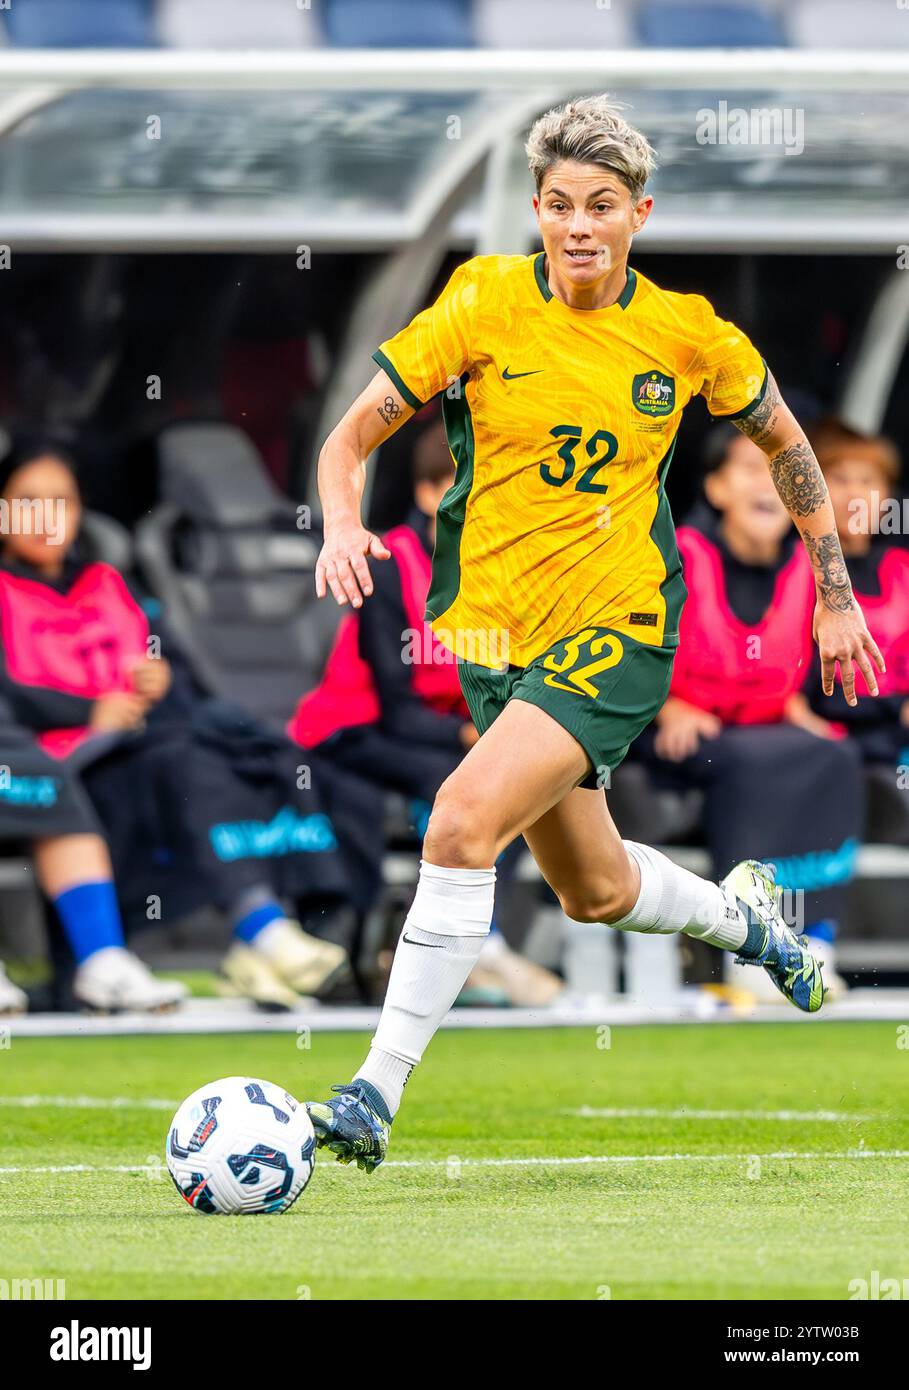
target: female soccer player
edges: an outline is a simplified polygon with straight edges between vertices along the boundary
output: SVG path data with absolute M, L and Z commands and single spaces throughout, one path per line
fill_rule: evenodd
M 766 452 L 774 482 L 806 545 L 818 590 L 814 626 L 829 695 L 837 663 L 848 701 L 854 702 L 855 664 L 876 693 L 872 663 L 884 667 L 851 590 L 823 478 L 806 439 L 751 342 L 701 297 L 665 291 L 627 266 L 630 245 L 653 208 L 644 188 L 655 162 L 652 148 L 602 96 L 551 110 L 534 124 L 527 147 L 543 251 L 535 256 L 480 256 L 457 269 L 439 299 L 374 354 L 380 370 L 328 437 L 318 463 L 325 538 L 316 573 L 317 592 L 357 608 L 373 590 L 368 561 L 389 558 L 380 539 L 363 527 L 360 511 L 365 459 L 427 400 L 440 392 L 457 479 L 440 506 L 427 614 L 438 638 L 460 655 L 463 692 L 481 738 L 440 790 L 426 832 L 418 888 L 397 948 L 381 1019 L 364 1066 L 328 1102 L 309 1105 L 319 1143 L 370 1172 L 382 1161 L 403 1087 L 478 956 L 492 916 L 496 856 L 521 833 L 568 917 L 627 930 L 695 935 L 767 969 L 777 987 L 800 1009 L 813 1013 L 824 1000 L 820 967 L 783 922 L 770 872 L 753 860 L 737 865 L 720 885 L 698 878 L 648 846 L 620 839 L 601 788 L 666 699 L 685 593 L 664 482 L 682 410 L 699 393 L 713 415 L 731 420 Z

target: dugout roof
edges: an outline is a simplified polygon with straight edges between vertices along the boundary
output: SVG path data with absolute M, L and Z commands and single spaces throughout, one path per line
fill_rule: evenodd
M 0 52 L 0 197 L 3 207 L 2 240 L 23 249 L 285 249 L 303 243 L 322 250 L 390 250 L 414 243 L 443 220 L 449 246 L 525 251 L 533 245 L 529 181 L 521 152 L 522 137 L 533 115 L 564 96 L 607 88 L 656 145 L 662 163 L 652 185 L 658 204 L 642 238 L 650 249 L 887 251 L 906 241 L 909 198 L 909 54 L 639 51 L 612 54 L 364 53 L 225 54 Z

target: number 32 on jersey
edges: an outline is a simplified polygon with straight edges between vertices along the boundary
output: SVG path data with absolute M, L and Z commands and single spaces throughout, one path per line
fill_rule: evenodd
M 557 688 L 598 698 L 600 693 L 592 681 L 595 676 L 618 664 L 624 655 L 624 647 L 619 637 L 612 633 L 604 633 L 594 628 L 588 628 L 564 642 L 564 655 L 560 658 L 553 652 L 548 653 L 541 664 L 550 674 L 544 677 L 544 683 Z M 582 646 L 588 648 L 582 658 L 581 652 Z

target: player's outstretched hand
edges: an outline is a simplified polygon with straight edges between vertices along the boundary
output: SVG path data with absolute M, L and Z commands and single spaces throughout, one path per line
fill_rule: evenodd
M 823 692 L 829 696 L 833 693 L 836 667 L 839 663 L 840 679 L 849 706 L 858 705 L 855 690 L 855 666 L 861 671 L 871 696 L 878 696 L 878 685 L 872 662 L 881 674 L 885 674 L 886 668 L 881 652 L 868 630 L 863 614 L 858 604 L 845 611 L 834 611 L 819 600 L 816 606 L 814 618 L 814 635 L 820 654 Z
M 381 560 L 389 559 L 391 553 L 376 534 L 356 524 L 326 536 L 316 567 L 315 576 L 317 597 L 324 598 L 329 589 L 339 605 L 351 604 L 355 608 L 362 606 L 363 599 L 373 593 L 373 586 L 366 556 Z

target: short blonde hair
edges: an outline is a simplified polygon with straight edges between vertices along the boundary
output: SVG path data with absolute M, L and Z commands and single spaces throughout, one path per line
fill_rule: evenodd
M 615 173 L 626 184 L 635 202 L 643 196 L 646 183 L 656 165 L 655 152 L 646 138 L 623 118 L 618 107 L 605 94 L 576 100 L 550 110 L 535 121 L 525 147 L 531 171 L 539 191 L 546 173 L 555 164 L 565 160 L 596 164 Z

